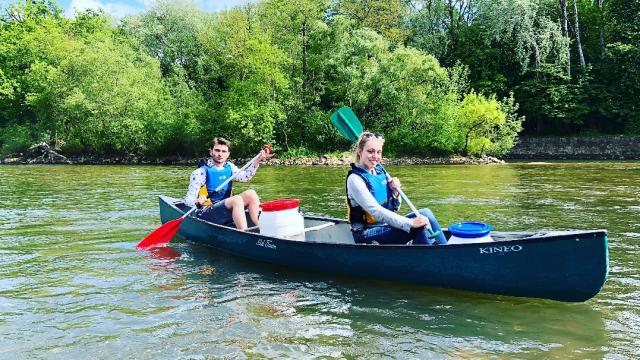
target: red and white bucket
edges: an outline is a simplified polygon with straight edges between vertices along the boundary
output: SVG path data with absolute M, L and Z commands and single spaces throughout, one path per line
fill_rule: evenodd
M 304 231 L 304 218 L 299 212 L 298 208 L 300 201 L 299 199 L 279 199 L 263 203 L 260 206 L 262 210 L 259 220 L 260 235 L 264 235 L 278 237 L 286 237 L 290 239 L 301 240 L 305 240 Z

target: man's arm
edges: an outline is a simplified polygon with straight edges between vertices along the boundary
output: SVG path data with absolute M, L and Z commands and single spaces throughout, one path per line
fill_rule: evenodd
M 206 175 L 202 167 L 193 171 L 190 177 L 190 182 L 188 191 L 183 200 L 186 205 L 191 207 L 195 206 L 196 199 L 197 199 L 200 188 L 205 184 L 206 180 Z
M 261 161 L 271 158 L 275 155 L 272 151 L 270 145 L 265 145 L 265 147 L 261 150 L 260 154 L 261 156 L 259 157 L 241 173 L 235 178 L 237 181 L 244 182 L 249 181 L 255 174 L 258 168 Z M 231 165 L 233 174 L 235 174 L 240 170 L 233 164 L 229 164 Z
M 259 166 L 259 164 L 252 163 L 251 165 L 250 165 L 243 171 L 236 176 L 235 180 L 242 182 L 246 182 L 248 181 L 255 176 L 257 170 Z M 236 165 L 230 163 L 230 165 L 232 169 L 232 173 L 234 174 L 238 173 L 239 169 Z

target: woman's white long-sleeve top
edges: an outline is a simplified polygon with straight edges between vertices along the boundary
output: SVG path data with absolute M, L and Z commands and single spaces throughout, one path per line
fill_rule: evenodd
M 383 207 L 379 204 L 371 193 L 362 177 L 356 174 L 350 174 L 347 179 L 347 187 L 348 199 L 352 205 L 360 206 L 365 211 L 371 215 L 380 223 L 385 223 L 391 226 L 402 230 L 406 232 L 410 231 L 412 222 L 413 220 L 397 214 L 397 213 Z M 393 201 L 397 201 L 397 207 L 401 205 L 401 200 L 393 198 Z

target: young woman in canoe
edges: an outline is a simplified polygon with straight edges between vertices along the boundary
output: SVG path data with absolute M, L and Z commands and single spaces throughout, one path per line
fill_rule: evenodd
M 352 163 L 347 178 L 347 193 L 348 219 L 351 225 L 353 237 L 356 243 L 381 244 L 404 244 L 412 240 L 414 245 L 421 245 L 446 244 L 446 239 L 440 230 L 440 226 L 430 209 L 419 209 L 420 216 L 416 217 L 414 213 L 404 216 L 396 214 L 401 202 L 398 191 L 400 184 L 398 178 L 389 178 L 385 170 L 380 164 L 384 139 L 381 134 L 374 134 L 365 131 L 360 136 L 355 145 L 355 163 Z M 438 234 L 435 238 L 429 239 L 430 234 L 429 227 Z

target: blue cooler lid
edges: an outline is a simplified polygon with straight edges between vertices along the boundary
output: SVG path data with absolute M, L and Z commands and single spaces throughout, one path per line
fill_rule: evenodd
M 490 225 L 479 222 L 463 222 L 450 225 L 448 229 L 453 236 L 460 238 L 478 238 L 483 237 L 489 234 L 493 229 Z

